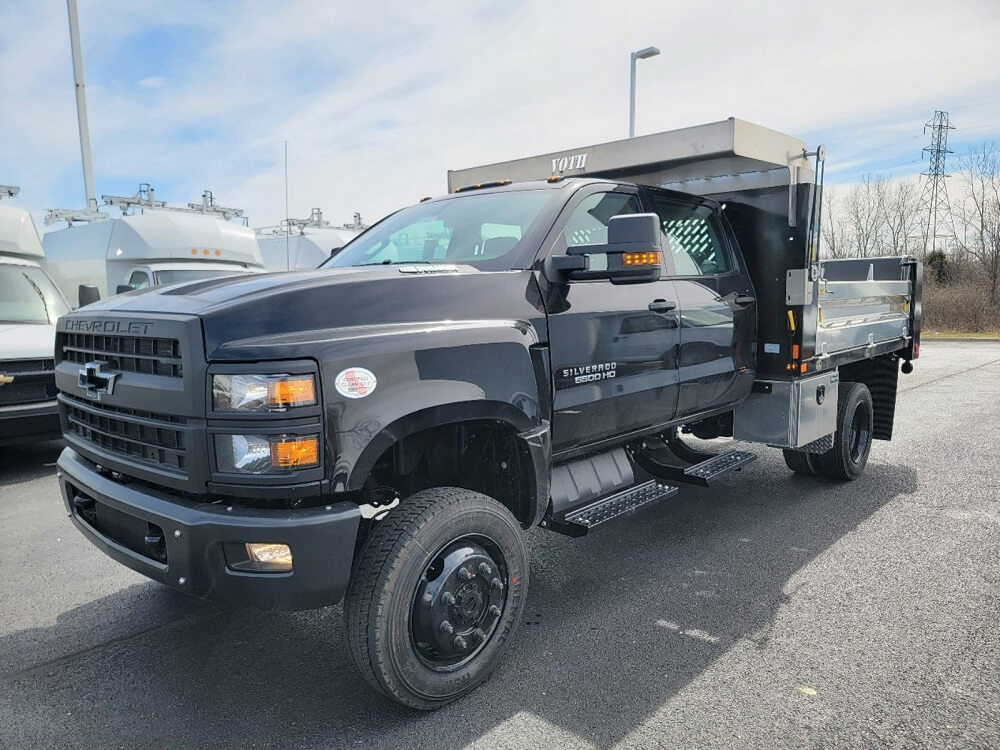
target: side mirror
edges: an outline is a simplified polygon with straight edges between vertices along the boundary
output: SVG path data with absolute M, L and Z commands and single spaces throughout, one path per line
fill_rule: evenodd
M 116 294 L 120 294 L 132 291 L 136 288 L 129 284 L 119 284 L 116 288 Z
M 340 251 L 342 248 L 342 246 L 338 246 L 340 247 L 335 247 L 330 250 L 329 256 L 332 257 L 336 256 Z
M 79 307 L 82 307 L 91 304 L 100 300 L 100 294 L 97 286 L 82 284 L 78 288 L 78 301 Z
M 608 243 L 601 245 L 582 245 L 568 248 L 566 261 L 560 261 L 554 267 L 565 266 L 564 274 L 570 279 L 608 279 L 617 284 L 653 282 L 660 278 L 662 266 L 662 236 L 659 217 L 652 213 L 640 214 L 630 214 L 613 217 L 608 221 Z M 606 264 L 604 268 L 595 269 L 591 259 L 595 255 L 606 255 Z M 582 257 L 585 262 L 585 269 L 579 270 L 576 264 L 568 259 Z

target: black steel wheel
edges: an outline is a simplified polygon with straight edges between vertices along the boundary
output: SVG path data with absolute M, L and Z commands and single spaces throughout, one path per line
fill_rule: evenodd
M 852 481 L 859 477 L 864 471 L 871 448 L 873 431 L 873 403 L 868 387 L 862 383 L 841 382 L 839 388 L 839 397 L 836 434 L 833 447 L 819 458 L 818 464 L 823 475 L 832 478 Z
M 345 621 L 352 658 L 367 681 L 393 700 L 413 708 L 429 710 L 444 706 L 474 689 L 487 678 L 500 661 L 521 618 L 528 582 L 528 559 L 521 526 L 506 507 L 485 495 L 460 488 L 435 488 L 416 493 L 394 509 L 373 529 L 358 556 L 345 600 Z

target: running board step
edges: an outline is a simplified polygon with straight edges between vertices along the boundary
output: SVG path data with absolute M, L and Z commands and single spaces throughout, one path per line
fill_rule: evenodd
M 739 450 L 730 450 L 687 468 L 683 473 L 694 480 L 700 480 L 707 485 L 710 480 L 722 474 L 740 467 L 757 459 L 756 454 Z
M 650 480 L 639 485 L 614 494 L 566 514 L 562 520 L 549 520 L 542 523 L 544 527 L 573 536 L 585 535 L 589 530 L 651 504 L 677 494 L 679 488 L 654 480 Z
M 757 458 L 756 454 L 739 450 L 730 450 L 723 453 L 709 457 L 695 464 L 686 466 L 664 463 L 648 453 L 637 452 L 635 456 L 637 463 L 650 473 L 663 480 L 683 482 L 708 487 L 711 480 L 727 472 L 741 467 Z

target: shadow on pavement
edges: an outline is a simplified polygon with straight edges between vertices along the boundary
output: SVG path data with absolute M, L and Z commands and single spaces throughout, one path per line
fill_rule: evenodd
M 65 444 L 60 440 L 20 445 L 0 446 L 0 487 L 15 483 L 33 480 L 50 474 L 54 475 L 56 470 L 54 465 Z
M 467 698 L 434 714 L 419 714 L 402 709 L 372 692 L 352 667 L 343 637 L 341 607 L 302 613 L 272 613 L 217 608 L 147 583 L 136 585 L 63 614 L 53 626 L 14 633 L 0 642 L 0 727 L 9 726 L 6 746 L 307 747 L 463 747 L 523 711 L 600 746 L 608 746 L 636 727 L 737 642 L 746 638 L 763 646 L 794 574 L 896 497 L 917 491 L 917 473 L 908 468 L 872 465 L 861 482 L 849 485 L 791 476 L 771 460 L 710 490 L 684 489 L 679 498 L 612 525 L 578 541 L 539 531 L 531 534 L 532 577 L 526 618 L 503 665 L 489 682 Z M 65 652 L 68 635 L 122 631 L 108 642 Z

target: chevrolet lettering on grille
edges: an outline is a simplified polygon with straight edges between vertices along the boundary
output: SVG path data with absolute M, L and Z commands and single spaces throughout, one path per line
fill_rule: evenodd
M 104 372 L 103 368 L 106 362 L 95 361 L 88 363 L 79 370 L 79 387 L 85 391 L 88 398 L 100 401 L 102 395 L 113 395 L 114 385 L 119 373 Z

